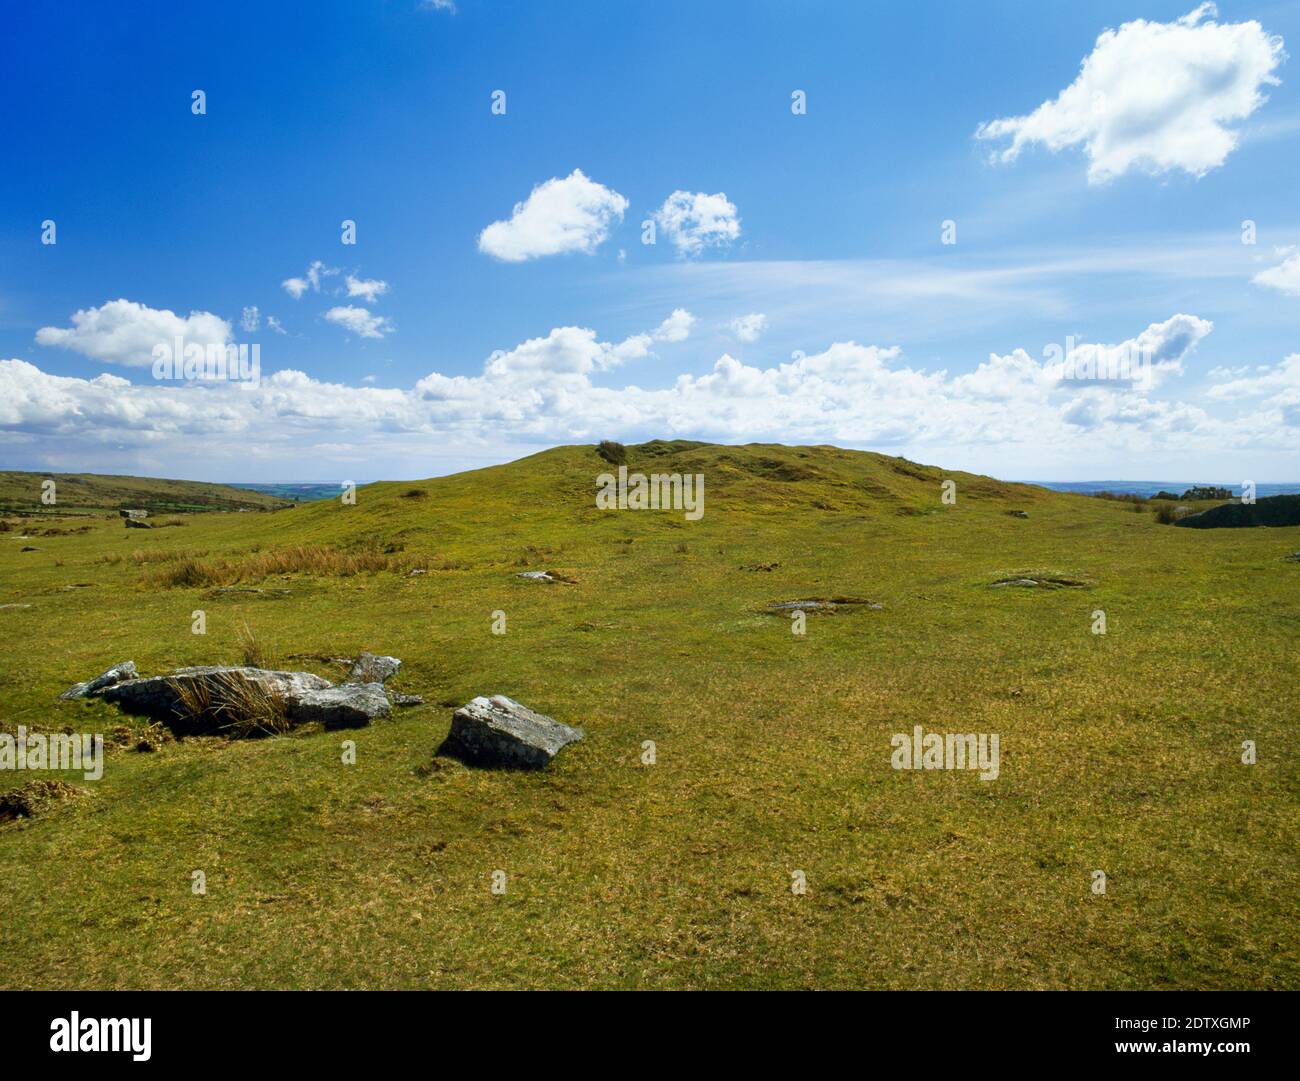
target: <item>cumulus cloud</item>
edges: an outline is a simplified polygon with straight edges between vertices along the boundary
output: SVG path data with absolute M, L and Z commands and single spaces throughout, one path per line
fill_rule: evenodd
M 1089 182 L 1105 182 L 1135 168 L 1155 175 L 1179 169 L 1198 177 L 1221 165 L 1236 146 L 1239 134 L 1229 125 L 1247 118 L 1266 101 L 1262 88 L 1280 82 L 1273 73 L 1285 58 L 1281 39 L 1268 35 L 1257 21 L 1218 24 L 1214 3 L 1204 3 L 1187 15 L 1168 24 L 1138 19 L 1101 33 L 1073 83 L 1029 114 L 993 120 L 978 127 L 977 138 L 1011 140 L 999 156 L 1005 163 L 1016 159 L 1024 148 L 1038 142 L 1053 151 L 1081 145 L 1087 153 Z
M 1254 283 L 1268 287 L 1290 295 L 1300 297 L 1300 252 L 1296 252 L 1276 266 L 1267 269 L 1255 275 L 1252 280 Z
M 364 307 L 348 305 L 331 307 L 325 314 L 325 319 L 342 327 L 358 337 L 375 339 L 383 337 L 394 329 L 389 320 L 381 316 L 377 316 Z
M 170 345 L 179 336 L 189 345 L 225 345 L 231 340 L 232 330 L 230 323 L 209 312 L 192 312 L 184 318 L 170 310 L 150 308 L 139 303 L 119 298 L 95 308 L 79 310 L 71 316 L 72 327 L 62 328 L 47 326 L 37 330 L 36 341 L 40 345 L 68 349 L 95 360 L 128 366 L 144 367 L 153 364 L 152 350 L 159 345 Z
M 1227 400 L 1260 397 L 1272 397 L 1286 404 L 1294 405 L 1300 403 L 1300 353 L 1289 355 L 1275 366 L 1259 365 L 1252 374 L 1249 369 L 1240 368 L 1232 371 L 1218 369 L 1210 374 L 1223 380 L 1210 388 L 1207 395 L 1212 399 Z
M 1153 383 L 1071 379 L 1065 366 L 1070 354 L 1035 359 L 1024 349 L 994 356 L 966 375 L 920 369 L 906 362 L 899 348 L 843 342 L 766 367 L 746 364 L 726 353 L 702 374 L 682 374 L 665 386 L 607 385 L 609 373 L 630 356 L 642 355 L 665 327 L 683 324 L 671 316 L 658 329 L 614 343 L 602 342 L 592 328 L 566 326 L 492 354 L 476 375 L 429 374 L 408 389 L 326 384 L 297 371 L 277 371 L 254 386 L 129 383 L 111 374 L 88 380 L 53 376 L 20 359 L 0 362 L 0 438 L 45 438 L 88 455 L 93 448 L 141 447 L 153 453 L 204 444 L 279 447 L 300 456 L 327 445 L 346 448 L 349 456 L 386 452 L 405 438 L 426 449 L 431 441 L 502 449 L 502 441 L 532 446 L 602 438 L 686 437 L 738 442 L 834 443 L 853 446 L 965 447 L 967 456 L 983 447 L 1026 447 L 1124 455 L 1266 446 L 1271 452 L 1300 450 L 1300 428 L 1285 418 L 1300 415 L 1300 355 L 1215 388 L 1213 401 L 1273 396 L 1235 416 L 1214 416 L 1201 405 L 1155 397 Z M 1150 348 L 1154 363 L 1171 374 L 1210 329 L 1208 321 L 1177 314 L 1126 339 Z M 1083 357 L 1118 347 L 1084 344 L 1074 350 Z
M 340 272 L 338 268 L 330 268 L 320 260 L 316 260 L 309 265 L 303 277 L 292 277 L 285 280 L 281 283 L 286 292 L 295 299 L 300 299 L 309 289 L 314 292 L 320 292 L 322 278 L 336 275 Z
M 1192 315 L 1177 314 L 1118 344 L 1056 342 L 1044 347 L 1042 361 L 1036 360 L 1021 348 L 1006 355 L 992 354 L 972 372 L 954 378 L 953 387 L 963 396 L 979 400 L 1005 402 L 1032 400 L 1046 401 L 1053 391 L 1082 393 L 1085 399 L 1068 404 L 1065 412 L 1075 418 L 1090 416 L 1108 396 L 1086 397 L 1089 391 L 1151 391 L 1170 376 L 1183 374 L 1182 362 L 1213 329 L 1213 323 Z
M 707 194 L 677 190 L 672 193 L 654 215 L 654 220 L 667 235 L 681 256 L 697 256 L 710 247 L 727 246 L 741 234 L 737 207 L 727 199 L 725 193 Z
M 588 178 L 578 168 L 567 177 L 551 179 L 534 188 L 528 199 L 515 205 L 510 219 L 493 222 L 480 232 L 478 243 L 480 251 L 507 262 L 520 262 L 543 256 L 573 252 L 592 253 L 606 238 L 611 227 L 621 222 L 629 201 L 621 194 Z
M 654 339 L 673 343 L 683 341 L 688 337 L 695 320 L 695 316 L 687 310 L 682 308 L 677 308 L 667 317 L 653 333 Z
M 374 303 L 377 298 L 387 293 L 390 287 L 386 281 L 375 279 L 360 279 L 349 273 L 345 279 L 348 297 L 360 297 L 369 303 Z
M 730 326 L 737 340 L 743 343 L 751 343 L 757 341 L 765 330 L 767 325 L 766 315 L 761 313 L 751 313 L 732 320 Z

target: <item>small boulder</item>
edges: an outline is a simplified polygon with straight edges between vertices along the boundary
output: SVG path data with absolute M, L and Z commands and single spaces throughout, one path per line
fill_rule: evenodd
M 151 523 L 133 518 L 125 518 L 123 521 L 125 528 L 150 529 L 154 528 Z
M 422 705 L 424 700 L 420 695 L 395 693 L 389 693 L 389 699 L 392 705 L 407 708 Z
M 402 661 L 396 657 L 375 655 L 368 652 L 362 652 L 356 659 L 345 683 L 354 684 L 384 683 L 399 672 Z
M 497 695 L 490 697 L 478 696 L 454 712 L 450 732 L 437 753 L 458 758 L 468 764 L 478 766 L 529 769 L 543 769 L 565 745 L 583 738 L 583 731 L 560 723 L 549 717 L 536 712 L 505 696 Z
M 291 719 L 296 723 L 320 722 L 326 729 L 365 727 L 374 719 L 389 716 L 390 705 L 381 682 L 348 683 L 338 687 L 308 691 L 299 696 L 290 708 Z
M 139 677 L 134 661 L 127 661 L 111 667 L 89 681 L 77 683 L 58 696 L 60 700 L 82 699 L 106 687 Z
M 1024 519 L 1028 519 L 1030 517 L 1027 511 L 1019 510 L 1010 510 L 1006 512 L 1008 516 Z

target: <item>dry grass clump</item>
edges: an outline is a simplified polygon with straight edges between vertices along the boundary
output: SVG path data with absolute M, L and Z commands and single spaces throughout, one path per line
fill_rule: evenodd
M 41 779 L 30 781 L 16 789 L 0 794 L 0 821 L 10 820 L 27 817 L 44 812 L 58 803 L 82 794 L 84 790 L 67 782 L 57 779 Z
M 364 573 L 393 572 L 402 573 L 416 567 L 424 568 L 427 562 L 421 557 L 373 549 L 343 550 L 321 545 L 298 545 L 261 552 L 252 552 L 230 559 L 201 562 L 195 559 L 186 559 L 150 575 L 146 580 L 149 585 L 165 588 L 218 586 L 282 575 L 298 574 L 325 577 L 348 577 Z
M 126 554 L 115 552 L 101 554 L 95 562 L 102 564 L 116 565 L 126 561 L 138 566 L 198 559 L 207 555 L 207 549 L 180 549 L 150 550 L 136 549 Z
M 177 695 L 177 711 L 185 729 L 194 732 L 216 732 L 235 739 L 284 734 L 292 728 L 284 698 L 263 684 L 235 673 L 219 673 L 200 680 L 170 679 L 169 684 Z
M 267 669 L 277 669 L 281 667 L 278 653 L 272 644 L 260 639 L 245 621 L 238 632 L 238 641 L 241 654 L 241 662 L 244 666 Z

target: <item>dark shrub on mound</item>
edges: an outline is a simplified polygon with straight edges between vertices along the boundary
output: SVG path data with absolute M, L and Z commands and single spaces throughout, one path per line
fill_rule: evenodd
M 626 448 L 620 443 L 609 440 L 601 440 L 596 449 L 601 458 L 613 465 L 626 465 Z
M 1253 504 L 1228 503 L 1197 514 L 1189 515 L 1176 521 L 1176 525 L 1194 528 L 1233 528 L 1262 526 L 1279 527 L 1300 525 L 1300 495 L 1280 495 L 1262 498 Z

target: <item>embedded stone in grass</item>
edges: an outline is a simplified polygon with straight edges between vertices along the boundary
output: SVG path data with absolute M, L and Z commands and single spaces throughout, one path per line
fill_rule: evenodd
M 19 819 L 41 813 L 68 799 L 85 794 L 86 790 L 58 779 L 40 779 L 30 781 L 16 789 L 0 794 L 0 821 Z
M 422 705 L 424 700 L 421 695 L 413 695 L 394 692 L 389 694 L 389 699 L 392 704 L 399 707 L 407 708 Z
M 785 615 L 795 611 L 822 613 L 827 614 L 846 609 L 863 608 L 870 610 L 882 610 L 884 605 L 866 599 L 840 596 L 827 598 L 810 598 L 781 602 L 774 602 L 767 605 L 765 611 L 771 614 Z
M 276 588 L 272 589 L 251 587 L 218 587 L 210 591 L 208 595 L 214 597 L 232 594 L 245 594 L 262 595 L 274 597 L 281 597 L 291 595 L 291 590 L 287 588 Z
M 214 702 L 216 709 L 221 710 L 225 701 L 244 692 L 283 702 L 288 717 L 293 718 L 296 702 L 307 692 L 329 689 L 333 684 L 313 673 L 277 671 L 241 666 L 196 666 L 178 669 L 168 675 L 128 680 L 91 692 L 91 696 L 114 703 L 127 712 L 147 716 L 162 721 L 191 735 L 204 731 L 219 731 L 223 727 L 220 717 L 196 715 L 192 709 L 187 709 L 185 699 L 195 697 Z
M 402 664 L 401 660 L 395 657 L 378 655 L 363 651 L 357 658 L 345 683 L 353 684 L 384 683 L 388 679 L 396 675 Z
M 564 725 L 505 696 L 496 695 L 491 697 L 479 696 L 455 711 L 448 736 L 437 752 L 476 766 L 528 769 L 543 769 L 565 745 L 584 738 L 582 729 Z
M 518 572 L 516 576 L 525 580 L 552 583 L 575 584 L 573 579 L 552 571 L 543 571 L 533 570 L 529 571 Z
M 1009 516 L 1023 519 L 1027 519 L 1031 516 L 1026 511 L 1020 510 L 1010 510 L 1005 513 Z
M 297 723 L 320 722 L 326 729 L 364 727 L 374 719 L 389 716 L 390 705 L 382 684 L 377 682 L 359 683 L 351 682 L 338 687 L 307 691 L 300 695 L 289 710 L 291 718 Z
M 124 681 L 139 677 L 134 661 L 126 661 L 111 667 L 91 680 L 75 684 L 58 696 L 60 700 L 84 698 L 102 689 Z
M 127 518 L 123 519 L 124 528 L 153 529 L 152 523 L 132 518 Z
M 990 582 L 990 588 L 1013 587 L 1054 589 L 1067 588 L 1086 588 L 1089 584 L 1082 580 L 1067 577 L 1055 576 L 1015 576 Z

